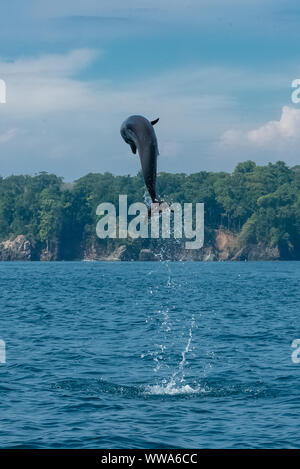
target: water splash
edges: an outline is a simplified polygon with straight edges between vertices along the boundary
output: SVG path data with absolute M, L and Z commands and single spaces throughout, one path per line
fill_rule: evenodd
M 144 202 L 148 209 L 151 207 L 152 200 L 148 192 L 149 191 L 145 191 L 143 195 L 143 198 Z
M 163 395 L 168 395 L 172 396 L 175 395 L 196 394 L 203 393 L 207 392 L 206 389 L 199 386 L 194 387 L 194 388 L 187 384 L 179 386 L 174 385 L 171 381 L 170 383 L 158 385 L 149 385 L 145 387 L 145 394 L 158 396 Z
M 197 393 L 201 390 L 200 386 L 192 386 L 186 382 L 185 376 L 188 363 L 187 358 L 192 349 L 193 330 L 196 324 L 194 313 L 190 319 L 186 321 L 186 316 L 183 315 L 182 320 L 174 319 L 172 314 L 174 307 L 172 300 L 175 293 L 180 294 L 181 283 L 177 283 L 172 274 L 171 262 L 168 260 L 161 260 L 160 266 L 163 266 L 166 270 L 165 292 L 164 299 L 164 304 L 151 313 L 146 320 L 152 332 L 155 332 L 156 338 L 154 342 L 154 347 L 141 355 L 141 358 L 149 358 L 153 360 L 153 370 L 155 374 L 160 376 L 160 382 L 147 387 L 145 392 L 152 394 L 168 394 L 168 395 Z M 181 359 L 174 363 L 174 355 L 177 354 L 178 346 L 182 343 Z M 149 294 L 155 298 L 156 287 L 151 285 L 149 289 Z M 163 287 L 160 282 L 159 291 Z
M 182 248 L 182 239 L 175 237 L 175 230 L 173 217 L 173 213 L 171 211 L 170 216 L 170 225 L 166 225 L 170 228 L 170 238 L 162 238 L 160 235 L 158 239 L 152 239 L 152 246 L 155 256 L 159 262 L 164 262 L 164 261 L 173 259 L 176 252 Z M 152 202 L 151 198 L 147 190 L 143 195 L 143 200 L 149 211 L 150 207 L 151 209 Z M 162 226 L 163 220 L 161 212 L 158 212 L 153 215 L 153 217 L 159 218 L 159 230 L 161 236 L 162 232 Z M 151 221 L 151 217 L 149 217 L 148 222 L 150 225 Z M 170 201 L 170 206 L 172 203 Z
M 203 390 L 199 385 L 193 388 L 188 384 L 185 383 L 185 366 L 187 363 L 187 354 L 191 351 L 192 336 L 192 332 L 195 325 L 195 320 L 193 315 L 188 335 L 188 339 L 184 349 L 182 352 L 182 358 L 178 365 L 178 367 L 173 373 L 169 381 L 163 380 L 161 384 L 152 386 L 149 388 L 152 394 L 167 394 L 171 395 L 180 394 L 184 394 L 197 393 Z
M 192 340 L 192 332 L 195 325 L 195 320 L 193 315 L 192 318 L 191 325 L 189 331 L 189 335 L 187 343 L 185 348 L 183 352 L 182 353 L 182 359 L 179 365 L 179 370 L 182 374 L 182 380 L 184 380 L 184 368 L 186 361 L 186 356 L 190 350 L 190 348 Z

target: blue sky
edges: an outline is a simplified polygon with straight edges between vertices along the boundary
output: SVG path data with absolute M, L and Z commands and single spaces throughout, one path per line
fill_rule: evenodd
M 170 0 L 158 1 L 132 0 L 125 3 L 118 0 L 52 0 L 12 0 L 1 5 L 0 56 L 0 78 L 5 80 L 7 87 L 7 104 L 0 104 L 0 175 L 34 173 L 45 170 L 72 180 L 90 172 L 110 171 L 116 174 L 135 174 L 139 169 L 139 159 L 132 156 L 119 135 L 120 124 L 129 114 L 142 114 L 150 119 L 161 117 L 156 129 L 160 149 L 159 170 L 190 173 L 202 170 L 231 171 L 238 162 L 251 158 L 259 164 L 281 159 L 292 165 L 299 163 L 300 106 L 291 102 L 291 82 L 300 76 L 299 43 L 300 7 L 296 1 L 246 0 Z

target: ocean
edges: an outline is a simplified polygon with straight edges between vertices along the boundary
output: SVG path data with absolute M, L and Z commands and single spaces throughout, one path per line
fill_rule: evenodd
M 2 359 L 0 365 L 0 448 L 245 448 L 300 448 L 299 432 L 300 398 L 300 363 L 292 359 L 292 342 L 300 337 L 300 262 L 226 262 L 166 262 L 77 262 L 29 263 L 23 262 L 0 263 L 0 337 L 2 341 Z

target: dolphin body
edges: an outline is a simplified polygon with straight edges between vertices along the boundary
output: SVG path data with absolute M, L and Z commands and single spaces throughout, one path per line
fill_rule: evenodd
M 159 118 L 151 122 L 143 116 L 137 115 L 132 115 L 125 120 L 122 125 L 120 131 L 121 135 L 125 142 L 129 144 L 134 155 L 138 149 L 138 151 L 141 163 L 144 180 L 153 203 L 159 203 L 156 197 L 156 186 L 157 164 L 157 157 L 159 154 L 157 140 L 153 126 L 158 122 Z

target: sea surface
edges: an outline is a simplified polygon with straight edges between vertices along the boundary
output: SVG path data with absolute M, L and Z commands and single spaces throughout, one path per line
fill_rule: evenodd
M 0 366 L 0 448 L 209 448 L 300 448 L 300 363 L 292 362 L 292 342 L 300 337 L 300 262 L 238 262 L 234 263 L 158 262 L 84 262 L 30 263 L 0 263 L 0 337 L 5 343 L 5 357 L 2 342 L 2 362 Z

